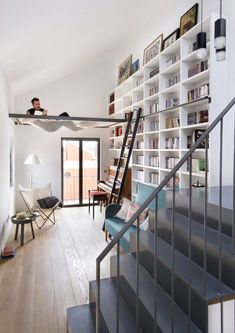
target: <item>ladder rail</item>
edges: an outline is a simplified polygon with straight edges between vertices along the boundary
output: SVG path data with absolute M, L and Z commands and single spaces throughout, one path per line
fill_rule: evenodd
M 122 145 L 115 175 L 109 200 L 109 204 L 111 204 L 114 197 L 116 197 L 116 202 L 119 203 L 121 198 L 122 193 L 128 169 L 129 163 L 134 145 L 135 140 L 137 131 L 138 129 L 139 120 L 141 115 L 142 110 L 140 107 L 140 109 L 130 112 L 130 114 L 127 125 Z M 131 140 L 128 152 L 126 159 L 125 165 L 123 168 L 122 165 L 125 155 L 125 150 L 127 146 L 128 139 L 132 139 Z M 137 115 L 134 121 L 135 122 L 134 127 L 131 138 L 129 137 L 131 126 L 133 119 L 134 111 L 137 111 Z M 121 181 L 119 181 L 119 175 L 121 167 L 123 169 L 123 173 Z M 116 185 L 118 181 L 120 184 L 119 189 L 118 187 L 118 191 L 116 194 Z

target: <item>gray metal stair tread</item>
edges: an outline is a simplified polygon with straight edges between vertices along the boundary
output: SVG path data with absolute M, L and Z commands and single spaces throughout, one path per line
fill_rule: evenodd
M 111 278 L 107 278 L 100 281 L 101 293 L 100 304 L 101 312 L 103 316 L 105 322 L 110 333 L 116 333 L 116 325 L 115 327 L 116 319 L 116 287 L 114 283 Z M 127 305 L 121 297 L 119 297 L 119 332 L 125 333 L 136 332 L 136 323 Z M 89 286 L 94 294 L 96 290 L 96 281 L 92 281 Z
M 144 304 L 148 312 L 154 317 L 154 280 L 146 270 L 139 264 L 139 297 L 140 301 Z M 170 317 L 171 309 L 171 300 L 168 294 L 157 284 L 157 289 L 156 293 L 157 299 L 157 323 L 160 328 L 163 332 L 171 332 L 171 321 Z M 120 255 L 120 274 L 124 276 L 127 280 L 132 289 L 136 292 L 136 259 L 130 254 Z M 180 332 L 178 333 L 186 332 L 188 329 L 188 318 L 178 305 L 174 303 L 174 333 Z M 193 324 L 195 323 L 191 322 L 191 332 L 202 332 Z
M 171 225 L 172 221 L 172 210 L 168 209 L 159 209 L 158 219 L 161 228 L 165 226 L 170 225 Z M 204 235 L 204 229 L 203 231 L 204 226 L 196 221 L 192 220 L 191 219 L 192 225 L 192 235 L 195 236 L 200 237 L 198 238 L 203 239 Z M 208 242 L 217 247 L 218 245 L 218 231 L 209 227 L 207 227 L 207 242 Z M 222 249 L 232 255 L 232 238 L 222 233 L 221 235 Z M 178 213 L 175 213 L 175 224 L 187 232 L 188 226 L 188 218 Z
M 71 307 L 67 309 L 67 317 L 69 328 L 69 332 L 72 333 L 95 333 L 95 325 L 93 315 L 91 308 L 89 304 L 85 304 L 87 305 L 83 305 Z
M 203 299 L 203 277 L 204 271 L 200 266 L 195 263 L 191 261 L 191 288 L 195 290 Z M 188 282 L 188 261 L 187 257 L 186 257 L 176 250 L 174 251 L 175 257 L 175 264 L 174 266 L 175 270 L 175 274 L 179 277 L 186 283 Z M 171 269 L 171 246 L 160 238 L 158 236 L 157 243 L 157 253 L 158 259 Z M 218 289 L 218 281 L 215 277 L 208 273 L 206 273 L 207 289 L 205 301 L 206 300 L 209 302 L 213 300 L 219 300 Z M 154 234 L 150 232 L 141 232 L 140 242 L 146 246 L 154 253 Z M 234 291 L 222 283 L 221 286 L 221 295 L 235 295 Z

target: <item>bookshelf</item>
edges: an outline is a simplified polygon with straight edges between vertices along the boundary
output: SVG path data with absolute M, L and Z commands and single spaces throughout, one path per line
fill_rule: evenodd
M 221 89 L 220 82 L 224 77 L 226 62 L 220 64 L 216 62 L 213 42 L 214 36 L 214 22 L 217 18 L 217 14 L 213 14 L 203 22 L 203 28 L 207 33 L 208 58 L 202 62 L 197 59 L 193 44 L 196 40 L 196 36 L 200 29 L 200 23 L 181 37 L 112 91 L 110 95 L 114 100 L 108 106 L 113 105 L 114 112 L 109 117 L 122 118 L 129 112 L 137 108 L 142 108 L 143 112 L 139 131 L 132 154 L 132 192 L 135 197 L 137 183 L 142 182 L 155 186 L 160 183 L 174 166 L 186 153 L 201 132 L 208 127 L 222 109 L 221 104 L 221 98 L 218 93 Z M 193 183 L 198 181 L 203 185 L 205 180 L 205 172 L 203 172 L 203 160 L 205 156 L 205 148 L 201 147 L 193 154 Z M 119 148 L 125 124 L 116 126 L 111 129 L 109 149 L 109 158 L 118 157 Z M 177 187 L 186 189 L 189 185 L 189 173 L 185 164 L 178 172 Z M 213 162 L 213 156 L 209 146 L 209 169 L 208 178 L 210 183 L 210 169 Z M 221 93 L 226 92 L 226 82 L 222 89 Z M 211 138 L 216 141 L 216 137 Z

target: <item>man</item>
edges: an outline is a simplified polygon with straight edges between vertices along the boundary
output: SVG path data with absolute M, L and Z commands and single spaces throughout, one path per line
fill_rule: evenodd
M 48 112 L 48 111 L 43 109 L 42 107 L 41 109 L 40 102 L 39 98 L 34 97 L 31 101 L 33 108 L 32 108 L 28 110 L 27 109 L 27 114 L 30 115 L 44 115 L 46 116 Z
M 33 108 L 27 110 L 26 114 L 29 115 L 43 115 L 47 116 L 48 114 L 48 110 L 43 109 L 40 105 L 40 101 L 39 98 L 35 97 L 31 100 L 31 101 Z M 59 115 L 60 116 L 67 117 L 70 115 L 66 112 L 64 112 Z

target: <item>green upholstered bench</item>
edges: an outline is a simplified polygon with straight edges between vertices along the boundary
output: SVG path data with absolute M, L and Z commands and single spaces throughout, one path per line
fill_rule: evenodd
M 115 204 L 111 204 L 106 208 L 105 215 L 105 227 L 106 241 L 107 239 L 107 234 L 109 234 L 113 237 L 117 235 L 120 230 L 122 229 L 125 224 L 125 221 L 119 218 L 115 217 L 115 216 L 120 209 L 122 205 Z M 135 202 L 141 205 L 145 202 L 148 197 L 152 194 L 155 189 L 155 187 L 140 183 L 139 182 L 138 187 L 137 195 L 135 201 Z M 120 240 L 120 244 L 125 252 L 130 252 L 130 234 L 136 232 L 136 226 L 131 226 L 128 230 L 123 236 Z M 158 196 L 158 208 L 166 208 L 166 193 L 163 189 Z M 148 207 L 150 210 L 154 210 L 154 202 L 151 202 Z

